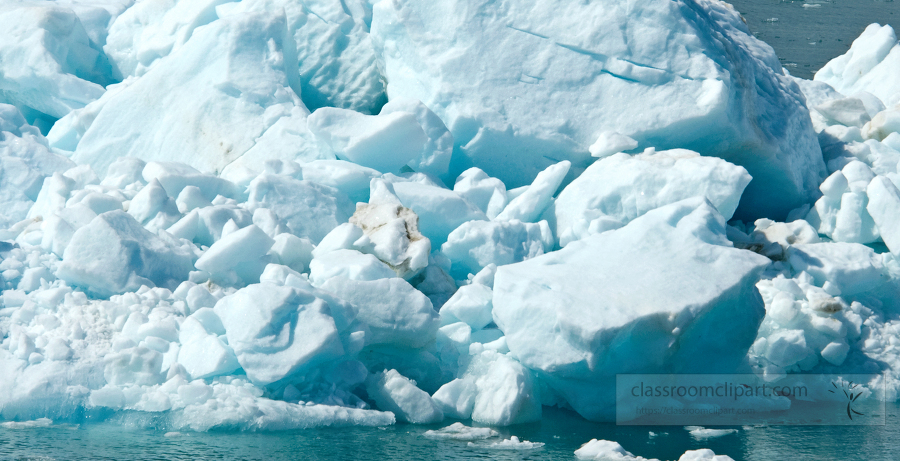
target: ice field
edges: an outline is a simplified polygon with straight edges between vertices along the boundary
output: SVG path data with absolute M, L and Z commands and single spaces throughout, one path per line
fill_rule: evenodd
M 810 80 L 791 77 L 770 46 L 755 38 L 733 6 L 716 0 L 557 1 L 419 0 L 0 0 L 0 420 L 6 429 L 122 421 L 175 434 L 211 431 L 281 431 L 338 426 L 430 425 L 423 438 L 463 441 L 476 450 L 541 451 L 544 443 L 495 430 L 538 421 L 551 406 L 571 410 L 593 423 L 615 420 L 615 401 L 603 392 L 621 373 L 751 373 L 770 384 L 796 373 L 871 373 L 890 404 L 900 400 L 900 48 L 894 29 L 874 23 Z M 584 439 L 577 459 L 646 459 L 611 440 Z M 710 449 L 686 450 L 681 460 L 725 460 Z

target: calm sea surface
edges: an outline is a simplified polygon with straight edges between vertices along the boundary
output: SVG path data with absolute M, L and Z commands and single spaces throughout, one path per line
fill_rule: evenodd
M 786 68 L 794 76 L 811 79 L 816 71 L 831 59 L 847 51 L 855 38 L 871 23 L 889 24 L 900 33 L 900 0 L 816 0 L 802 1 L 780 0 L 735 0 L 730 2 L 743 16 L 754 35 L 772 46 Z
M 110 422 L 77 427 L 63 426 L 22 429 L 0 428 L 0 460 L 215 460 L 226 459 L 271 460 L 521 460 L 574 459 L 573 452 L 592 438 L 615 440 L 636 455 L 648 458 L 677 459 L 685 450 L 711 448 L 718 454 L 726 454 L 737 460 L 773 461 L 870 460 L 896 460 L 900 447 L 900 406 L 888 405 L 885 426 L 854 427 L 842 426 L 801 426 L 735 427 L 736 433 L 702 441 L 694 440 L 683 427 L 638 427 L 588 422 L 567 411 L 546 409 L 542 422 L 497 429 L 503 439 L 515 435 L 521 440 L 546 443 L 543 447 L 534 450 L 506 451 L 468 446 L 467 442 L 432 440 L 423 435 L 425 431 L 449 425 L 421 426 L 404 424 L 375 428 L 333 428 L 267 433 L 187 433 L 176 435 Z

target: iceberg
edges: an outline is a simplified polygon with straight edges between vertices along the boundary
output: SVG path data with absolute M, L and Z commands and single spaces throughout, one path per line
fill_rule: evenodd
M 789 373 L 878 372 L 888 402 L 900 397 L 900 354 L 897 343 L 900 278 L 900 113 L 894 81 L 896 37 L 890 27 L 873 26 L 810 82 L 788 76 L 769 47 L 753 38 L 735 10 L 716 0 L 555 2 L 303 0 L 132 0 L 44 2 L 0 0 L 0 82 L 0 390 L 0 424 L 7 429 L 113 420 L 174 435 L 189 431 L 267 431 L 342 425 L 434 424 L 422 436 L 471 450 L 532 450 L 543 444 L 496 428 L 540 421 L 547 405 L 574 411 L 592 421 L 608 421 L 613 415 L 612 387 L 616 373 L 755 373 L 761 382 L 776 382 Z M 640 459 L 613 441 L 591 440 L 575 453 L 580 459 Z M 733 432 L 689 427 L 695 445 Z M 730 459 L 696 449 L 680 459 Z

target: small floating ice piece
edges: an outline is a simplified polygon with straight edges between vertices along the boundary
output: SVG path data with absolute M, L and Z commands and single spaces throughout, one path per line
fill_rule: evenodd
M 702 441 L 708 439 L 720 437 L 739 432 L 735 429 L 710 429 L 698 426 L 685 426 L 685 429 L 689 431 L 690 434 L 694 439 Z M 688 458 L 691 459 L 704 459 L 702 458 Z
M 520 441 L 517 436 L 512 436 L 508 439 L 486 445 L 476 444 L 472 442 L 467 443 L 469 447 L 478 447 L 501 450 L 526 450 L 537 449 L 543 447 L 544 443 L 538 442 Z
M 53 425 L 52 419 L 47 418 L 39 418 L 35 420 L 25 421 L 11 421 L 0 423 L 0 427 L 2 427 L 5 429 L 26 429 L 42 427 L 49 427 Z
M 425 432 L 424 436 L 429 438 L 438 439 L 447 439 L 467 441 L 486 439 L 500 434 L 496 431 L 487 427 L 472 427 L 464 425 L 463 423 L 458 422 L 449 426 L 436 430 L 430 430 Z
M 589 147 L 589 151 L 592 157 L 602 158 L 616 153 L 637 148 L 639 143 L 629 136 L 623 135 L 617 132 L 606 131 L 601 133 L 595 142 Z

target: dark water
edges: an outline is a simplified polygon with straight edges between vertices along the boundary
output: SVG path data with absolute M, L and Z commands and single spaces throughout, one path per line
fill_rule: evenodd
M 330 428 L 270 433 L 188 433 L 173 437 L 151 430 L 131 428 L 107 423 L 76 428 L 63 426 L 25 429 L 0 428 L 0 460 L 30 459 L 83 460 L 205 460 L 232 459 L 261 460 L 474 460 L 519 460 L 574 459 L 573 452 L 592 438 L 615 440 L 636 455 L 650 458 L 677 459 L 686 449 L 711 448 L 718 454 L 726 454 L 737 460 L 789 460 L 794 461 L 847 460 L 896 460 L 900 447 L 900 406 L 888 405 L 887 425 L 866 427 L 830 426 L 814 426 L 735 427 L 739 432 L 704 441 L 695 441 L 683 427 L 638 427 L 588 422 L 567 411 L 548 409 L 542 422 L 497 429 L 504 439 L 516 434 L 520 439 L 547 444 L 540 449 L 523 451 L 502 451 L 468 446 L 466 442 L 433 440 L 423 436 L 424 431 L 449 425 L 419 426 L 402 424 L 379 428 Z
M 809 0 L 805 1 L 777 0 L 729 0 L 743 16 L 754 35 L 772 46 L 783 64 L 793 76 L 811 79 L 814 73 L 831 59 L 846 52 L 854 39 L 860 35 L 866 26 L 874 22 L 890 25 L 900 33 L 900 1 L 886 0 Z

